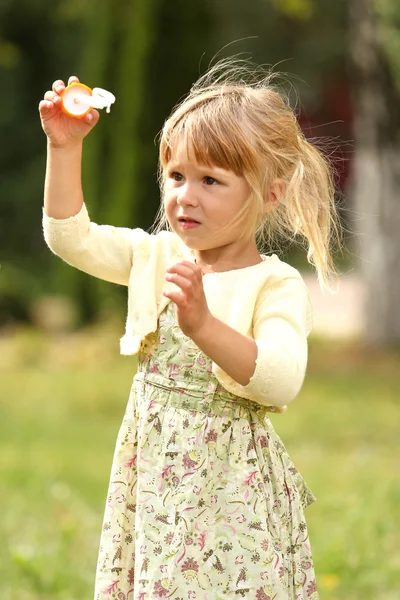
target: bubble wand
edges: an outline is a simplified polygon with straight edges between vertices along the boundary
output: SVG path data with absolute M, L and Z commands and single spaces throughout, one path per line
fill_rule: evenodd
M 93 108 L 100 109 L 106 108 L 106 112 L 109 113 L 111 105 L 115 102 L 115 96 L 110 92 L 101 88 L 90 88 L 83 83 L 73 82 L 65 88 L 61 95 L 61 108 L 64 113 L 74 118 L 80 119 L 90 112 Z

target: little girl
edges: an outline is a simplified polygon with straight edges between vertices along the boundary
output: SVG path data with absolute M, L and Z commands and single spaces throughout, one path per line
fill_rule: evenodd
M 121 338 L 121 354 L 139 354 L 139 366 L 133 382 L 114 457 L 100 545 L 95 592 L 95 600 L 149 600 L 168 598 L 175 600 L 309 600 L 318 598 L 311 548 L 304 511 L 316 499 L 292 461 L 268 417 L 268 412 L 284 412 L 302 386 L 307 364 L 307 338 L 313 326 L 309 297 L 300 273 L 274 255 L 259 254 L 256 242 L 277 234 L 292 238 L 299 234 L 308 242 L 308 260 L 316 266 L 321 284 L 328 288 L 328 277 L 334 273 L 329 247 L 332 230 L 337 231 L 331 172 L 325 159 L 303 136 L 292 110 L 267 78 L 244 83 L 241 70 L 235 83 L 235 68 L 217 64 L 194 85 L 190 93 L 166 121 L 161 134 L 159 171 L 162 199 L 155 233 L 96 224 L 90 220 L 81 187 L 82 140 L 100 118 L 95 109 L 82 120 L 71 119 L 60 110 L 63 81 L 56 81 L 39 106 L 43 128 L 49 141 L 43 215 L 44 237 L 50 249 L 68 263 L 89 274 L 128 287 L 128 312 L 125 335 Z

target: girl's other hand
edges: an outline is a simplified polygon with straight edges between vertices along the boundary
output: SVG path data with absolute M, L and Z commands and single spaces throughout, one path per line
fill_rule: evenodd
M 44 98 L 39 104 L 39 110 L 42 127 L 51 145 L 55 147 L 66 147 L 77 143 L 81 143 L 85 137 L 97 123 L 99 119 L 99 112 L 93 108 L 84 118 L 80 119 L 71 117 L 63 112 L 61 108 L 61 95 L 65 88 L 64 81 L 58 80 L 53 83 L 52 90 L 45 93 Z M 77 77 L 71 76 L 68 81 L 68 86 L 73 82 L 80 82 Z
M 188 261 L 180 261 L 167 269 L 166 280 L 174 283 L 181 291 L 164 291 L 164 295 L 174 302 L 176 306 L 177 318 L 180 327 L 183 333 L 196 341 L 196 338 L 204 327 L 213 318 L 208 307 L 203 285 L 201 269 L 196 265 Z

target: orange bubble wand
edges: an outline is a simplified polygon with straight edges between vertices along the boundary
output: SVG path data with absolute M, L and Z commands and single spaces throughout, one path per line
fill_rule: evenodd
M 65 88 L 61 95 L 61 108 L 64 113 L 74 118 L 80 119 L 90 112 L 93 108 L 100 109 L 106 108 L 106 112 L 109 113 L 111 105 L 115 102 L 115 96 L 110 92 L 101 88 L 90 88 L 83 83 L 74 82 Z

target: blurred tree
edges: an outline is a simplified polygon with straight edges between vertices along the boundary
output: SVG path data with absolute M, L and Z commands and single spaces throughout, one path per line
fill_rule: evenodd
M 146 75 L 148 68 L 149 57 L 155 38 L 156 21 L 160 0 L 125 0 L 118 21 L 117 34 L 119 42 L 114 63 L 114 91 L 119 100 L 119 105 L 113 124 L 113 134 L 109 139 L 110 163 L 108 187 L 108 197 L 114 200 L 107 202 L 102 211 L 106 222 L 123 226 L 129 223 L 139 223 L 140 206 L 138 199 L 140 184 L 140 146 L 138 140 L 139 126 L 142 114 L 146 107 Z
M 400 87 L 400 3 L 396 0 L 374 0 L 374 5 L 379 21 L 379 27 L 378 34 L 379 40 L 382 45 L 382 50 L 386 55 L 390 65 L 393 74 L 397 84 Z
M 400 320 L 399 316 L 400 294 L 400 210 L 399 202 L 400 180 L 400 77 L 400 55 L 393 50 L 399 42 L 400 8 L 398 0 L 352 0 L 350 4 L 350 40 L 353 74 L 352 78 L 355 106 L 355 121 L 354 125 L 356 152 L 353 173 L 353 193 L 357 211 L 363 218 L 359 221 L 360 235 L 361 269 L 366 286 L 366 341 L 372 345 L 400 345 Z M 397 40 L 392 34 L 397 25 Z
M 79 53 L 83 19 L 80 3 L 63 0 L 33 2 L 27 0 L 0 3 L 0 125 L 1 134 L 0 157 L 0 324 L 15 320 L 30 320 L 29 307 L 34 298 L 52 290 L 52 269 L 43 269 L 42 255 L 48 255 L 44 246 L 41 228 L 41 212 L 46 145 L 38 117 L 38 103 L 57 75 L 63 77 L 69 66 L 75 62 Z

